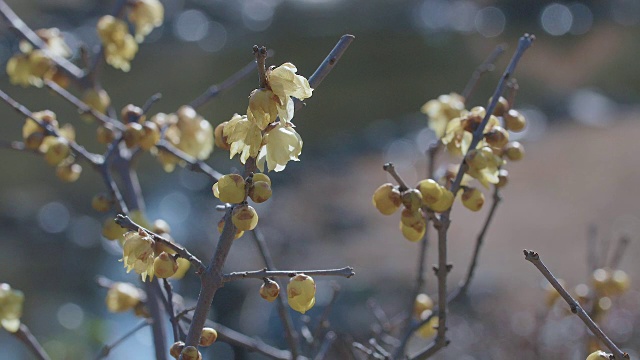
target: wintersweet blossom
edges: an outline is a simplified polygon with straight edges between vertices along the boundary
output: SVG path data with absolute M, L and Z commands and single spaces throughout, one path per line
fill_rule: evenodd
M 240 154 L 240 161 L 244 164 L 249 157 L 257 157 L 263 140 L 261 129 L 253 122 L 248 119 L 246 115 L 233 114 L 235 115 L 228 121 L 223 130 L 223 134 L 227 139 L 227 143 L 231 145 L 230 150 L 230 158 L 233 158 L 236 154 Z
M 130 71 L 130 62 L 134 57 L 138 50 L 138 45 L 134 38 L 129 32 L 127 24 L 123 21 L 112 16 L 108 15 L 103 17 L 98 21 L 97 28 L 98 33 L 104 48 L 104 52 L 107 63 L 114 67 L 126 72 Z
M 130 232 L 125 235 L 125 240 L 123 246 L 123 256 L 122 260 L 129 273 L 132 269 L 138 274 L 142 275 L 142 280 L 145 281 L 147 277 L 153 280 L 154 272 L 154 248 L 155 242 L 145 231 L 141 230 L 137 232 Z
M 302 100 L 306 99 L 312 96 L 313 89 L 310 86 L 308 81 L 305 77 L 296 74 L 297 68 L 291 63 L 287 62 L 280 66 L 267 72 L 267 82 L 269 87 L 278 100 L 277 107 L 279 116 L 282 122 L 288 122 L 294 117 L 294 103 L 292 97 Z
M 455 93 L 454 93 L 440 95 L 437 99 L 430 100 L 422 106 L 421 111 L 429 117 L 428 123 L 429 128 L 433 130 L 438 138 L 442 138 L 445 134 L 447 123 L 453 119 L 464 115 L 465 107 L 464 103 L 465 99 L 460 95 Z
M 138 43 L 141 43 L 144 39 L 153 29 L 162 25 L 164 18 L 164 6 L 157 0 L 137 0 L 131 4 L 131 8 L 128 16 L 130 21 L 135 27 L 135 38 Z
M 109 288 L 105 301 L 109 311 L 114 313 L 127 311 L 134 308 L 141 300 L 141 291 L 136 287 L 130 283 L 114 282 Z
M 24 294 L 18 290 L 12 289 L 10 285 L 5 283 L 0 283 L 0 323 L 5 330 L 13 333 L 17 332 L 20 326 L 20 318 L 22 314 L 24 299 Z
M 264 171 L 264 163 L 266 161 L 269 172 L 273 170 L 277 172 L 282 171 L 290 160 L 299 161 L 299 156 L 301 153 L 303 142 L 299 134 L 295 131 L 292 123 L 278 123 L 276 126 L 265 134 L 263 142 L 265 144 L 261 149 L 257 159 L 257 164 L 258 168 Z
M 482 121 L 486 113 L 484 107 L 474 107 L 471 111 L 461 117 L 454 118 L 447 123 L 446 127 L 445 134 L 442 138 L 442 143 L 447 146 L 448 151 L 456 155 L 465 155 L 469 149 L 473 138 L 473 134 Z M 483 131 L 485 134 L 496 126 L 501 125 L 496 116 L 491 115 Z M 487 145 L 485 141 L 481 140 L 476 147 L 477 148 Z

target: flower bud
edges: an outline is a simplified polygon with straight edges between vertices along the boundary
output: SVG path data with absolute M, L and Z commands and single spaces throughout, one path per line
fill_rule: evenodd
M 272 190 L 269 183 L 262 181 L 254 181 L 249 189 L 249 193 L 248 194 L 251 199 L 256 203 L 260 203 L 264 202 L 270 198 L 272 194 Z
M 202 360 L 202 356 L 201 354 L 196 347 L 192 346 L 185 346 L 180 355 L 182 360 Z
M 238 204 L 245 200 L 245 189 L 246 183 L 240 174 L 228 174 L 221 177 L 218 182 L 214 184 L 212 188 L 214 195 L 219 198 L 222 202 Z
M 74 163 L 68 163 L 66 164 L 62 164 L 56 167 L 56 176 L 61 180 L 67 182 L 73 182 L 77 181 L 82 171 L 82 166 L 78 164 Z
M 181 341 L 178 341 L 173 344 L 170 349 L 170 355 L 177 360 L 178 359 L 179 359 L 181 353 L 185 346 L 185 343 Z
M 493 115 L 498 116 L 502 116 L 508 111 L 510 107 L 509 103 L 505 97 L 500 96 L 497 103 L 495 109 L 494 107 Z M 489 104 L 492 100 L 492 98 L 489 98 Z
M 401 221 L 403 225 L 411 227 L 417 223 L 424 222 L 424 215 L 421 210 L 422 209 L 418 209 L 418 211 L 412 211 L 408 209 L 403 209 L 402 213 L 401 214 Z
M 524 156 L 524 149 L 520 142 L 514 141 L 510 142 L 504 147 L 503 151 L 509 160 L 516 161 L 521 160 Z
M 218 222 L 217 227 L 219 233 L 223 233 L 222 232 L 224 228 L 225 221 L 224 217 Z M 244 233 L 244 231 L 239 229 L 236 226 L 236 233 L 234 239 L 237 239 L 241 237 Z
M 104 126 L 99 126 L 96 131 L 97 131 L 97 141 L 102 144 L 108 144 L 112 143 L 115 139 L 115 135 L 113 129 L 108 125 L 102 125 Z
M 525 128 L 526 124 L 526 119 L 521 113 L 516 110 L 511 109 L 504 115 L 505 127 L 509 130 L 515 132 L 520 132 Z
M 463 205 L 472 211 L 479 211 L 482 207 L 485 201 L 484 196 L 482 192 L 475 188 L 466 188 L 463 193 L 461 198 Z
M 103 224 L 102 230 L 102 234 L 106 239 L 111 240 L 115 240 L 123 236 L 127 231 L 127 230 L 123 228 L 115 222 L 113 218 L 107 218 Z
M 160 132 L 158 126 L 154 122 L 146 121 L 142 126 L 142 133 L 140 138 L 139 143 L 140 148 L 144 150 L 148 150 L 156 144 L 160 139 Z
M 143 112 L 141 108 L 136 106 L 132 104 L 127 104 L 121 111 L 121 117 L 123 122 L 126 123 L 138 123 L 141 118 L 142 118 L 143 114 Z
M 224 150 L 230 150 L 231 145 L 227 142 L 227 137 L 223 135 L 223 132 L 224 128 L 228 122 L 223 122 L 216 127 L 214 131 L 214 137 L 215 145 Z
M 290 279 L 290 281 L 287 287 L 287 295 L 289 304 L 292 309 L 303 314 L 314 306 L 315 302 L 315 296 L 316 288 L 314 280 L 309 276 L 302 274 L 298 274 Z
M 425 338 L 429 338 L 437 334 L 437 328 L 439 321 L 438 316 L 433 316 L 430 320 L 419 328 L 417 332 L 421 337 Z M 421 321 L 431 316 L 432 311 L 428 310 L 421 313 Z
M 410 226 L 406 226 L 401 220 L 400 225 L 400 229 L 404 237 L 408 240 L 414 242 L 418 241 L 423 238 L 426 231 L 426 223 L 424 219 L 421 219 L 421 221 L 415 223 Z
M 166 278 L 170 277 L 174 275 L 178 269 L 178 265 L 175 258 L 165 252 L 161 252 L 159 256 L 155 258 L 153 265 L 154 269 L 154 274 L 160 278 Z
M 243 205 L 235 207 L 232 213 L 232 221 L 238 230 L 244 231 L 249 230 L 253 230 L 256 226 L 258 222 L 258 215 L 253 207 L 246 205 Z
M 508 171 L 505 169 L 500 169 L 498 173 L 498 183 L 494 185 L 498 188 L 501 188 L 507 185 L 508 181 Z
M 164 234 L 169 234 L 171 230 L 170 226 L 169 225 L 165 220 L 161 219 L 156 219 L 153 223 L 151 230 L 155 233 L 159 235 Z
M 136 122 L 131 122 L 126 124 L 125 129 L 123 136 L 124 141 L 127 147 L 130 148 L 139 145 L 140 141 L 144 135 L 144 131 L 142 125 Z
M 270 302 L 272 302 L 277 298 L 279 294 L 280 288 L 277 282 L 274 281 L 269 279 L 266 279 L 264 283 L 262 285 L 259 292 L 261 297 L 266 300 Z
M 426 294 L 422 293 L 417 295 L 415 300 L 414 303 L 414 308 L 413 312 L 414 316 L 419 317 L 424 311 L 428 310 L 432 310 L 434 305 L 434 301 Z
M 253 176 L 253 182 L 263 181 L 266 182 L 271 186 L 271 182 L 270 177 L 263 173 L 254 173 Z
M 446 211 L 450 209 L 453 204 L 454 198 L 454 196 L 452 192 L 447 189 L 443 189 L 443 194 L 441 198 L 435 203 L 429 206 L 433 211 L 441 213 Z
M 611 354 L 608 354 L 603 351 L 599 350 L 590 354 L 586 359 L 587 360 L 607 360 L 611 359 Z
M 420 191 L 415 189 L 409 189 L 402 193 L 402 202 L 406 209 L 413 211 L 418 211 L 422 205 L 423 201 L 422 195 Z
M 108 211 L 111 207 L 112 203 L 110 196 L 104 193 L 100 193 L 93 196 L 92 201 L 92 205 L 93 209 L 99 212 L 104 212 Z
M 45 157 L 46 162 L 51 166 L 55 166 L 59 164 L 64 160 L 71 154 L 71 150 L 68 142 L 66 138 L 60 137 L 51 137 L 48 149 L 46 150 Z
M 204 346 L 205 347 L 209 346 L 214 343 L 217 339 L 218 334 L 216 330 L 212 328 L 208 327 L 204 327 L 202 331 L 199 343 L 200 346 Z
M 402 203 L 402 198 L 400 193 L 391 183 L 387 183 L 382 185 L 374 192 L 372 200 L 373 205 L 384 215 L 391 215 L 399 208 Z
M 503 128 L 499 126 L 494 126 L 490 131 L 484 134 L 485 139 L 490 146 L 496 148 L 501 148 L 505 146 L 509 140 L 509 135 L 507 131 Z

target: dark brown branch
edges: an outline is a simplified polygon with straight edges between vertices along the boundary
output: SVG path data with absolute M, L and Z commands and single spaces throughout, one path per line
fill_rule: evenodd
M 50 360 L 49 356 L 41 345 L 26 325 L 21 323 L 17 331 L 15 332 L 10 332 L 10 334 L 17 338 L 20 341 L 32 352 L 36 359 L 41 360 Z
M 151 319 L 145 319 L 139 323 L 133 328 L 113 342 L 114 343 L 104 345 L 103 347 L 95 358 L 97 360 L 106 358 L 110 354 L 111 350 L 112 350 L 127 339 L 138 331 L 150 325 L 152 321 Z
M 294 359 L 298 357 L 299 352 L 298 341 L 298 335 L 295 329 L 290 315 L 287 310 L 286 301 L 286 292 L 280 291 L 279 295 L 276 300 L 276 305 L 277 311 L 283 325 L 285 332 L 285 337 Z M 257 226 L 251 233 L 267 269 L 274 271 L 276 270 L 274 262 L 262 233 Z
M 171 285 L 166 277 L 163 281 L 164 289 L 166 293 L 166 300 L 163 296 L 163 301 L 165 306 L 165 310 L 166 310 L 169 316 L 172 327 L 174 339 L 174 342 L 178 342 L 180 340 L 179 331 L 179 323 L 175 315 L 175 312 L 173 304 L 173 290 Z
M 164 298 L 157 277 L 151 281 L 144 282 L 143 285 L 147 294 L 147 299 L 145 303 L 153 320 L 151 324 L 153 339 L 154 339 L 153 343 L 156 357 L 159 360 L 167 359 L 168 351 L 168 347 L 166 343 L 166 335 L 163 316 L 160 304 L 160 298 Z
M 189 104 L 192 108 L 197 109 L 205 104 L 217 96 L 224 91 L 234 86 L 241 80 L 248 75 L 253 72 L 256 67 L 256 61 L 252 61 L 246 65 L 221 83 L 210 86 L 204 93 L 200 95 Z
M 495 63 L 499 57 L 506 49 L 506 44 L 499 44 L 493 51 L 485 60 L 485 61 L 476 68 L 468 82 L 465 87 L 461 95 L 466 100 L 472 94 L 476 87 L 480 79 L 485 73 L 493 71 L 495 68 Z
M 164 238 L 141 226 L 133 221 L 127 216 L 118 214 L 115 220 L 117 224 L 126 229 L 133 231 L 138 231 L 138 229 L 142 229 L 146 232 L 152 237 L 154 241 L 162 243 L 173 250 L 181 257 L 191 262 L 191 263 L 196 269 L 196 273 L 201 274 L 204 270 L 204 266 L 200 260 L 189 252 L 187 249 Z
M 257 68 L 259 77 L 259 88 L 267 88 L 268 86 L 266 72 L 266 66 L 267 50 L 265 46 L 260 47 L 255 44 L 253 48 L 253 53 L 256 59 Z
M 310 276 L 336 276 L 349 278 L 355 275 L 352 267 L 345 267 L 338 269 L 314 270 L 301 270 L 279 271 L 270 271 L 266 269 L 256 271 L 236 272 L 231 272 L 233 273 L 223 275 L 223 281 L 228 282 L 241 279 L 249 278 L 258 279 L 262 279 L 266 277 L 293 277 L 299 274 L 304 274 Z
M 615 360 L 619 360 L 630 359 L 629 355 L 621 351 L 607 336 L 589 316 L 576 300 L 567 292 L 541 260 L 538 253 L 534 252 L 535 251 L 524 250 L 525 259 L 533 264 L 551 284 L 570 307 L 571 311 L 581 319 L 589 329 L 612 353 Z

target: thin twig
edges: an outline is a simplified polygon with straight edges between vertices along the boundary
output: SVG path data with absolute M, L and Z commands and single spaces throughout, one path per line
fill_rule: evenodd
M 32 352 L 36 359 L 41 360 L 50 360 L 48 355 L 42 346 L 31 332 L 25 324 L 21 323 L 17 331 L 15 332 L 10 332 L 10 334 L 14 336 L 19 340 Z
M 337 338 L 336 334 L 332 331 L 329 331 L 325 336 L 321 344 L 320 348 L 318 352 L 314 358 L 314 360 L 324 360 L 327 355 L 327 354 L 333 343 L 336 339 Z
M 268 86 L 266 72 L 266 66 L 267 50 L 265 46 L 260 47 L 254 44 L 253 51 L 254 55 L 256 59 L 257 68 L 259 77 L 259 88 L 267 88 Z
M 299 274 L 304 274 L 310 276 L 336 276 L 349 278 L 355 275 L 352 267 L 344 267 L 337 269 L 315 270 L 300 270 L 278 271 L 270 271 L 266 269 L 256 271 L 236 272 L 231 272 L 233 273 L 223 275 L 223 281 L 226 282 L 248 278 L 258 279 L 262 279 L 266 277 L 293 277 Z
M 171 285 L 166 277 L 163 281 L 164 289 L 166 293 L 165 309 L 169 315 L 174 337 L 174 342 L 178 342 L 180 340 L 179 331 L 179 323 L 175 315 L 175 312 L 173 304 L 173 290 Z
M 143 227 L 136 223 L 127 216 L 118 214 L 115 220 L 117 224 L 126 229 L 133 231 L 138 231 L 138 229 L 142 229 L 146 232 L 152 237 L 154 241 L 162 243 L 173 250 L 181 257 L 191 262 L 191 263 L 196 269 L 196 273 L 200 273 L 204 272 L 204 266 L 202 262 L 196 257 L 190 253 L 187 249 L 164 238 Z
M 334 47 L 312 75 L 309 78 L 309 84 L 311 88 L 316 89 L 320 84 L 333 69 L 355 38 L 355 36 L 348 34 L 344 34 L 339 40 Z M 304 106 L 301 102 L 299 106 L 300 107 Z
M 113 119 L 106 115 L 94 109 L 90 106 L 63 88 L 53 81 L 49 80 L 45 80 L 45 86 L 47 87 L 76 107 L 81 114 L 89 114 L 97 120 L 104 124 L 108 124 L 121 131 L 124 131 L 125 127 L 120 121 Z
M 293 325 L 293 322 L 289 313 L 287 310 L 286 301 L 286 294 L 282 290 L 276 300 L 276 305 L 277 311 L 285 331 L 285 338 L 294 359 L 298 357 L 299 352 L 298 335 Z M 273 260 L 263 235 L 260 229 L 257 226 L 251 233 L 267 269 L 274 271 L 276 270 Z
M 383 170 L 387 172 L 395 179 L 399 186 L 399 191 L 402 192 L 408 189 L 410 189 L 409 188 L 404 181 L 396 171 L 396 170 L 393 164 L 389 162 L 383 165 Z
M 353 342 L 352 344 L 353 348 L 354 348 L 362 352 L 368 356 L 368 359 L 371 358 L 383 360 L 387 359 L 386 357 L 380 354 L 376 351 L 369 348 L 357 342 Z
M 316 327 L 313 333 L 314 345 L 318 343 L 320 339 L 320 336 L 323 330 L 328 327 L 328 318 L 331 311 L 332 311 L 338 297 L 340 290 L 340 286 L 335 282 L 331 282 L 333 292 L 331 299 L 327 305 L 318 319 Z
M 186 168 L 192 171 L 202 173 L 210 177 L 214 181 L 218 181 L 222 174 L 212 168 L 207 164 L 203 161 L 195 158 L 189 155 L 178 149 L 166 140 L 161 140 L 155 146 L 160 150 L 165 151 L 171 154 L 187 164 Z
M 113 343 L 104 345 L 98 354 L 95 358 L 97 360 L 105 358 L 109 355 L 112 350 L 127 339 L 138 331 L 150 325 L 152 321 L 151 319 L 145 319 L 139 323 L 133 328 L 114 341 Z
M 153 95 L 144 103 L 144 104 L 141 110 L 142 110 L 142 114 L 147 114 L 153 105 L 157 102 L 162 98 L 162 94 L 161 93 L 157 93 Z
M 449 295 L 450 301 L 459 296 L 463 296 L 465 295 L 472 280 L 477 266 L 480 250 L 484 242 L 484 238 L 493 218 L 497 208 L 500 203 L 502 198 L 499 192 L 499 188 L 494 186 L 494 192 L 492 198 L 492 204 L 481 231 L 477 236 L 473 255 L 465 278 L 461 283 L 458 291 L 453 294 Z
M 252 61 L 246 65 L 221 83 L 210 86 L 204 93 L 200 95 L 189 104 L 192 108 L 197 109 L 205 104 L 217 96 L 224 91 L 232 87 L 245 77 L 250 74 L 254 71 L 256 67 L 256 62 Z
M 495 68 L 495 63 L 499 57 L 506 49 L 506 44 L 501 44 L 496 46 L 492 53 L 485 59 L 485 61 L 476 68 L 471 77 L 467 83 L 461 95 L 464 99 L 468 99 L 471 95 L 475 89 L 480 79 L 485 73 L 493 71 Z
M 629 243 L 630 243 L 630 239 L 628 235 L 622 235 L 619 239 L 616 246 L 615 250 L 613 252 L 612 259 L 608 263 L 608 267 L 612 269 L 616 269 L 618 268 L 623 257 L 626 249 Z
M 567 303 L 570 307 L 571 311 L 581 319 L 589 329 L 612 353 L 615 360 L 630 359 L 629 355 L 623 352 L 616 346 L 590 317 L 575 299 L 567 292 L 541 260 L 539 254 L 533 251 L 528 250 L 524 250 L 525 259 L 533 264 L 550 283 Z

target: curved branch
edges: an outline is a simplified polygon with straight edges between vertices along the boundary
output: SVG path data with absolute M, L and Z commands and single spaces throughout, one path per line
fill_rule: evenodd
M 228 282 L 241 279 L 249 278 L 258 279 L 262 279 L 266 277 L 293 277 L 298 274 L 302 274 L 310 276 L 336 276 L 349 278 L 355 275 L 352 267 L 344 267 L 339 269 L 315 270 L 302 270 L 280 271 L 269 271 L 266 269 L 255 271 L 237 272 L 233 272 L 229 274 L 225 274 L 223 277 L 223 282 Z

